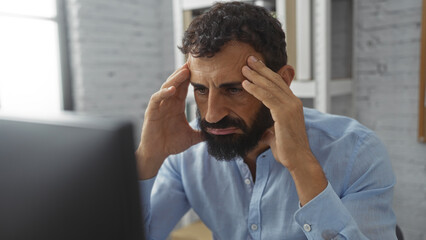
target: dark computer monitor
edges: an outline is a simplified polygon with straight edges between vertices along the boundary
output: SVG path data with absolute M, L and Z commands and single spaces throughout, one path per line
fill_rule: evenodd
M 88 239 L 143 239 L 140 203 L 138 190 L 132 126 L 129 122 L 99 118 L 77 116 L 66 114 L 46 119 L 33 119 L 0 115 L 0 239 L 5 240 L 51 239 L 60 240 L 71 239 L 75 240 Z

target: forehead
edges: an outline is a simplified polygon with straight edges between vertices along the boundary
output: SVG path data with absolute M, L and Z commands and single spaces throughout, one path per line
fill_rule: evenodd
M 256 52 L 249 44 L 233 41 L 231 41 L 223 46 L 220 51 L 210 58 L 204 57 L 194 58 L 196 57 L 189 56 L 188 60 L 188 64 L 191 75 L 191 82 L 202 83 L 206 81 L 212 81 L 217 84 L 228 82 L 242 81 L 244 78 L 241 72 L 242 67 L 246 64 L 247 58 L 252 55 L 263 60 L 263 58 L 260 53 Z

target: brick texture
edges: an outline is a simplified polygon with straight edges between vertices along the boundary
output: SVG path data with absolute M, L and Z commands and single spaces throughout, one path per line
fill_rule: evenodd
M 67 3 L 73 79 L 74 103 L 77 112 L 93 113 L 106 116 L 117 116 L 131 119 L 135 124 L 135 135 L 138 139 L 145 109 L 151 95 L 156 92 L 174 68 L 173 51 L 173 43 L 172 6 L 171 1 L 163 0 L 68 0 Z
M 355 2 L 355 37 L 354 41 L 355 59 L 354 105 L 357 119 L 362 123 L 373 129 L 381 137 L 388 149 L 397 178 L 394 201 L 394 209 L 399 223 L 407 240 L 426 240 L 426 233 L 424 229 L 426 225 L 426 145 L 417 142 L 417 132 L 419 73 L 419 61 L 421 14 L 422 0 L 360 0 Z

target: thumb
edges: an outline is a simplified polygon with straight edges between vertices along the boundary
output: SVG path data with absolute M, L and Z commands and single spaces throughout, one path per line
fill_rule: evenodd
M 271 147 L 271 149 L 273 144 L 274 146 L 275 142 L 275 131 L 273 126 L 266 130 L 262 136 L 261 140 L 260 141 L 265 144 Z
M 196 131 L 195 129 L 192 133 L 191 140 L 192 145 L 198 144 L 199 143 L 205 140 L 204 139 L 202 136 L 201 131 Z
M 278 161 L 278 155 L 275 153 L 277 153 L 276 144 L 275 130 L 274 127 L 270 127 L 272 128 L 267 129 L 263 135 L 260 141 L 265 144 L 269 146 L 270 147 L 275 159 Z

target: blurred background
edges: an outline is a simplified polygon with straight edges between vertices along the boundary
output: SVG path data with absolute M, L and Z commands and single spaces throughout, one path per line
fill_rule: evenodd
M 176 68 L 184 63 L 184 57 L 178 50 L 183 32 L 193 17 L 199 15 L 215 1 L 203 0 L 0 0 L 0 112 L 15 112 L 39 115 L 66 110 L 108 116 L 117 116 L 131 119 L 135 125 L 135 137 L 138 142 L 145 109 L 150 97 Z M 422 102 L 419 92 L 420 80 L 420 70 L 426 67 L 420 65 L 422 14 L 422 0 L 267 0 L 263 1 L 244 1 L 266 7 L 280 20 L 287 35 L 289 62 L 296 70 L 296 78 L 291 88 L 303 101 L 305 106 L 316 108 L 320 111 L 352 117 L 375 131 L 387 146 L 398 181 L 395 189 L 394 208 L 398 222 L 406 238 L 410 240 L 426 240 L 426 146 L 419 139 Z M 188 99 L 188 117 L 193 117 L 194 104 L 190 93 Z M 180 225 L 185 225 L 197 218 L 193 214 L 188 214 Z

